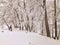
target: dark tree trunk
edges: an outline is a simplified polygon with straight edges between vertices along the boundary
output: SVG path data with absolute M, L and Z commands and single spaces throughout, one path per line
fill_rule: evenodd
M 56 14 L 56 0 L 54 0 L 54 11 L 55 23 L 55 40 L 57 36 L 57 25 Z
M 47 15 L 46 4 L 46 0 L 43 0 L 43 5 L 45 13 L 45 25 L 46 29 L 47 37 L 50 37 L 50 32 L 48 22 Z

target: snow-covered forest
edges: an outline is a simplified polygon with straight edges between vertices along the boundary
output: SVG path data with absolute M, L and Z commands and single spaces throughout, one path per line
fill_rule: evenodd
M 60 40 L 59 37 L 60 39 L 60 0 L 0 0 L 0 44 L 3 45 L 26 45 L 24 44 L 29 45 L 41 45 L 39 44 L 43 45 L 55 45 L 60 44 L 58 40 Z M 44 44 L 43 43 L 44 41 Z
M 34 32 L 39 34 L 42 35 L 49 37 L 51 37 L 55 39 L 57 38 L 58 40 L 59 38 L 60 33 L 59 35 L 60 31 L 60 17 L 59 19 L 60 15 L 60 0 L 0 0 L 0 27 L 3 28 L 6 26 L 7 26 L 8 30 L 12 31 L 14 28 L 18 28 L 20 30 L 24 30 L 30 32 Z

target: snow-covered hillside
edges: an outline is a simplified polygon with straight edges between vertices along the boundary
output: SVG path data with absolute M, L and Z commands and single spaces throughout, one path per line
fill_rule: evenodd
M 12 32 L 5 30 L 4 32 L 0 32 L 0 45 L 28 45 L 28 43 L 26 39 L 27 39 L 26 33 L 22 32 L 18 31 L 20 32 Z
M 59 41 L 53 39 L 47 38 L 49 37 L 42 36 L 32 32 L 19 31 L 11 31 L 13 32 L 6 30 L 5 31 L 1 32 L 3 31 L 0 31 L 0 45 L 59 45 L 60 44 Z
M 31 45 L 56 45 L 60 44 L 59 41 L 52 39 L 48 37 L 39 35 L 34 33 L 29 33 L 28 35 L 28 39 Z

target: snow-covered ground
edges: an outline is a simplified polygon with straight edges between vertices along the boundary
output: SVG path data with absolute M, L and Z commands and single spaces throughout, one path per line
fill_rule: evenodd
M 31 45 L 59 45 L 60 44 L 58 40 L 56 40 L 49 38 L 45 36 L 43 36 L 33 33 L 29 33 L 28 36 L 28 41 L 29 41 Z
M 11 31 L 13 32 L 6 30 L 4 32 L 0 31 L 0 45 L 60 45 L 60 41 L 48 38 L 49 37 L 42 36 L 32 32 L 19 31 Z
M 26 39 L 27 39 L 26 33 L 25 33 L 21 31 L 16 32 L 12 32 L 5 30 L 4 32 L 0 32 L 0 45 L 28 45 L 28 43 Z
M 30 32 L 22 31 L 18 29 L 16 29 L 14 28 L 12 32 L 7 29 L 9 28 L 5 27 L 2 27 L 4 28 L 0 28 L 0 45 L 60 45 L 60 40 L 56 40 L 49 38 L 45 36 L 42 36 L 36 33 Z

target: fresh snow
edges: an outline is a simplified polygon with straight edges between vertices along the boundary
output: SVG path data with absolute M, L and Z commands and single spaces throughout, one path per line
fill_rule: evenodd
M 60 40 L 55 40 L 51 38 L 44 36 L 42 36 L 36 33 L 32 32 L 22 31 L 18 29 L 15 29 L 14 27 L 13 31 L 9 31 L 6 26 L 4 29 L 4 27 L 2 28 L 0 28 L 0 45 L 60 45 Z
M 27 39 L 26 33 L 22 32 L 23 31 L 19 32 L 21 31 L 16 32 L 12 32 L 8 31 L 5 30 L 4 32 L 0 32 L 0 45 L 28 45 L 28 43 L 26 39 Z
M 39 35 L 34 33 L 29 33 L 28 36 L 28 41 L 29 41 L 31 45 L 56 45 L 60 44 L 58 40 L 55 40 L 48 37 Z
M 58 40 L 51 39 L 47 37 L 39 35 L 36 33 L 31 32 L 19 31 L 11 31 L 13 32 L 6 30 L 5 31 L 1 32 L 3 31 L 0 31 L 0 45 L 59 45 L 60 44 Z

